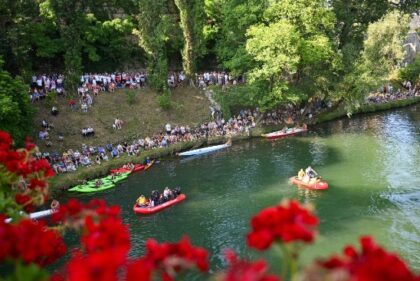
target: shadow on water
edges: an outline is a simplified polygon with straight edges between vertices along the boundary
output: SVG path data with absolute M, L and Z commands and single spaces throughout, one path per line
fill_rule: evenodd
M 418 196 L 419 176 L 419 113 L 411 108 L 401 110 L 340 120 L 316 126 L 306 135 L 269 142 L 261 139 L 238 142 L 228 149 L 197 158 L 185 159 L 174 158 L 155 166 L 150 170 L 133 175 L 114 189 L 101 193 L 78 197 L 84 202 L 92 198 L 100 198 L 121 206 L 124 223 L 129 223 L 133 248 L 130 256 L 143 255 L 146 238 L 152 237 L 160 241 L 177 241 L 185 234 L 189 235 L 193 243 L 207 248 L 211 254 L 211 269 L 216 270 L 225 266 L 222 254 L 224 248 L 232 248 L 244 257 L 256 257 L 261 255 L 246 247 L 245 235 L 249 230 L 249 219 L 263 208 L 276 204 L 284 198 L 294 198 L 300 201 L 314 204 L 321 221 L 319 238 L 316 243 L 305 251 L 303 262 L 307 263 L 314 257 L 339 251 L 346 243 L 354 243 L 361 234 L 372 234 L 381 243 L 401 254 L 415 268 L 420 269 L 420 261 L 416 254 L 416 243 L 420 238 L 418 222 L 420 201 Z M 162 190 L 166 186 L 181 186 L 188 199 L 160 213 L 147 217 L 135 215 L 132 210 L 133 203 L 140 194 L 149 195 L 152 189 Z M 313 166 L 329 183 L 330 189 L 326 191 L 311 191 L 293 186 L 288 183 L 288 178 L 309 165 Z M 415 177 L 409 181 L 410 188 L 401 184 L 400 176 L 405 176 L 404 171 L 414 166 Z M 272 263 L 278 255 L 278 251 L 272 251 L 266 255 Z M 394 126 L 399 128 L 399 139 L 395 135 Z M 62 201 L 74 195 L 64 195 Z M 278 264 L 273 264 L 274 271 L 278 270 Z M 72 235 L 68 239 L 72 241 L 76 239 Z M 200 280 L 199 276 L 188 280 Z

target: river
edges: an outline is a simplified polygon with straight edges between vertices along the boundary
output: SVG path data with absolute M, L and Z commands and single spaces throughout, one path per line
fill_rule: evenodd
M 307 134 L 273 141 L 261 139 L 246 140 L 235 144 L 229 149 L 199 158 L 187 159 L 170 158 L 164 160 L 147 171 L 135 174 L 112 190 L 87 196 L 66 194 L 59 200 L 66 201 L 71 195 L 85 201 L 94 198 L 104 198 L 108 203 L 121 206 L 124 223 L 129 224 L 133 249 L 129 256 L 143 255 L 145 239 L 152 237 L 160 241 L 177 241 L 185 234 L 189 235 L 194 245 L 199 245 L 209 249 L 212 272 L 224 267 L 223 249 L 232 248 L 243 257 L 254 258 L 265 256 L 272 264 L 274 273 L 279 271 L 277 263 L 279 252 L 275 249 L 262 254 L 246 247 L 245 235 L 249 230 L 251 217 L 262 209 L 275 204 L 286 198 L 292 198 L 313 204 L 320 219 L 320 232 L 314 244 L 306 247 L 302 254 L 302 263 L 309 263 L 313 258 L 339 252 L 347 243 L 355 244 L 360 235 L 369 234 L 388 249 L 397 252 L 408 262 L 413 269 L 420 270 L 420 113 L 420 104 L 407 108 L 337 120 L 311 127 Z M 187 200 L 155 215 L 144 217 L 133 213 L 132 206 L 139 194 L 149 195 L 152 189 L 162 190 L 166 186 L 180 186 L 187 196 Z M 288 178 L 309 165 L 313 166 L 321 176 L 329 182 L 330 188 L 325 191 L 312 191 L 297 188 L 288 183 Z M 71 234 L 65 238 L 73 245 L 78 237 Z

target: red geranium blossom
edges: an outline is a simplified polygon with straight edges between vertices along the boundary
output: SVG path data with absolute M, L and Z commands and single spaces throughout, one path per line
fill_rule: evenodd
M 225 255 L 230 265 L 230 266 L 227 272 L 221 275 L 220 281 L 281 281 L 278 277 L 274 275 L 267 274 L 267 269 L 268 267 L 266 262 L 262 260 L 259 260 L 255 262 L 250 262 L 242 260 L 238 260 L 234 251 L 230 250 L 226 250 Z
M 196 266 L 199 270 L 204 272 L 208 270 L 208 253 L 204 248 L 198 247 L 193 247 L 190 242 L 188 237 L 184 236 L 179 243 L 164 243 L 158 244 L 156 240 L 150 238 L 146 243 L 147 252 L 144 258 L 154 268 L 162 272 L 163 280 L 167 281 L 174 280 L 176 274 L 183 269 L 190 269 Z
M 127 227 L 123 224 L 120 219 L 111 218 L 107 219 L 102 219 L 98 222 L 94 222 L 93 218 L 89 216 L 85 220 L 85 232 L 81 238 L 82 243 L 87 253 L 96 252 L 100 252 L 106 250 L 117 248 L 125 250 L 127 254 L 130 247 L 130 242 L 129 235 Z
M 87 255 L 83 255 L 80 253 L 76 253 L 66 266 L 66 276 L 65 280 L 70 281 L 113 281 L 120 280 L 118 277 L 120 270 L 126 263 L 126 250 L 119 248 L 115 249 L 99 252 L 91 253 Z
M 27 263 L 35 263 L 41 266 L 44 266 L 52 263 L 62 256 L 66 252 L 66 247 L 61 237 L 54 230 L 48 230 L 43 222 L 35 222 L 25 219 L 16 224 L 11 224 L 5 223 L 5 217 L 0 216 L 0 249 L 1 247 L 0 261 L 1 261 L 7 258 L 16 259 L 20 259 Z
M 286 243 L 295 241 L 312 242 L 315 234 L 314 228 L 318 225 L 318 220 L 316 216 L 312 214 L 309 210 L 298 203 L 298 202 L 292 200 L 282 204 L 265 209 L 251 219 L 252 231 L 247 235 L 248 245 L 259 250 L 266 250 L 276 240 Z
M 89 203 L 85 204 L 80 203 L 77 199 L 71 199 L 65 204 L 61 204 L 58 210 L 52 216 L 52 220 L 54 223 L 63 222 L 66 226 L 70 226 L 77 229 L 83 227 L 86 217 L 91 216 L 94 220 L 112 218 L 116 219 L 120 219 L 120 208 L 117 206 L 107 206 L 105 201 L 96 199 L 90 201 Z
M 318 264 L 332 273 L 335 271 L 345 271 L 348 280 L 355 281 L 420 281 L 420 276 L 415 276 L 409 269 L 404 261 L 396 254 L 388 252 L 384 249 L 376 244 L 372 237 L 366 236 L 360 238 L 361 250 L 359 253 L 353 246 L 347 246 L 344 250 L 344 255 L 341 257 L 335 255 L 325 261 L 319 261 Z
M 1 185 L 9 187 L 15 198 L 16 203 L 24 206 L 24 210 L 28 212 L 32 211 L 32 207 L 41 205 L 45 203 L 45 199 L 48 194 L 48 190 L 47 179 L 55 174 L 54 173 L 48 161 L 44 159 L 37 159 L 32 155 L 35 151 L 35 145 L 31 143 L 27 140 L 25 148 L 14 150 L 12 147 L 12 141 L 8 133 L 0 131 L 0 170 L 2 174 L 2 178 Z

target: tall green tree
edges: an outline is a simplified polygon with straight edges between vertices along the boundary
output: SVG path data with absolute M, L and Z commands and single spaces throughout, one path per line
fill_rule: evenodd
M 309 0 L 280 0 L 271 2 L 264 14 L 265 23 L 251 26 L 247 33 L 248 37 L 246 45 L 246 50 L 259 64 L 249 72 L 251 82 L 260 85 L 262 95 L 259 99 L 263 108 L 269 108 L 274 107 L 283 102 L 295 102 L 312 95 L 327 95 L 336 76 L 336 70 L 341 67 L 341 56 L 337 49 L 338 45 L 335 39 L 335 16 L 331 9 L 327 7 L 322 0 L 313 1 Z
M 23 144 L 25 137 L 31 134 L 33 111 L 27 91 L 27 87 L 22 80 L 18 77 L 13 78 L 7 71 L 3 70 L 3 62 L 0 58 L 0 130 L 8 131 L 19 144 Z
M 136 17 L 138 23 L 136 28 L 133 32 L 138 37 L 140 45 L 146 53 L 147 59 L 148 78 L 151 86 L 159 92 L 163 93 L 168 91 L 167 81 L 168 67 L 168 46 L 171 40 L 171 36 L 177 33 L 175 17 L 171 10 L 167 0 L 158 0 L 154 1 L 144 0 L 138 0 L 138 13 Z
M 114 11 L 115 13 L 114 1 L 110 0 L 99 0 L 95 1 L 91 0 L 87 1 L 83 0 L 44 0 L 40 5 L 41 13 L 44 17 L 53 20 L 59 30 L 60 36 L 64 46 L 64 64 L 66 80 L 65 86 L 68 91 L 74 91 L 79 82 L 83 67 L 82 62 L 82 51 L 87 51 L 91 59 L 96 59 L 95 54 L 92 50 L 90 43 L 92 42 L 89 37 L 85 37 L 85 32 L 96 20 L 103 21 L 110 19 Z
M 39 5 L 37 1 L 27 0 L 17 1 L 5 0 L 0 2 L 0 55 L 6 59 L 4 68 L 14 75 L 20 74 L 27 77 L 32 75 L 33 69 L 37 67 L 37 62 L 47 58 L 51 58 L 61 51 L 61 44 L 55 33 L 56 29 L 54 25 L 51 21 L 39 17 Z
M 246 31 L 251 25 L 259 23 L 263 21 L 263 14 L 268 4 L 268 0 L 255 1 L 247 0 L 205 0 L 205 9 L 207 17 L 207 23 L 204 29 L 205 33 L 204 35 L 208 42 L 210 42 L 214 49 L 219 65 L 228 70 L 234 75 L 244 74 L 256 64 L 253 58 L 245 49 L 246 41 Z
M 398 11 L 391 11 L 379 20 L 369 25 L 363 45 L 363 51 L 360 58 L 355 63 L 355 67 L 353 71 L 345 76 L 342 86 L 343 95 L 353 104 L 356 100 L 361 99 L 372 91 L 377 89 L 389 81 L 397 78 L 398 72 L 402 65 L 405 53 L 404 54 L 403 42 L 408 30 L 409 16 L 403 14 Z
M 182 52 L 183 66 L 187 79 L 189 79 L 191 83 L 194 83 L 194 79 L 196 71 L 197 60 L 204 52 L 203 36 L 204 16 L 204 0 L 174 0 L 179 11 L 180 19 L 180 25 L 183 33 L 184 45 Z

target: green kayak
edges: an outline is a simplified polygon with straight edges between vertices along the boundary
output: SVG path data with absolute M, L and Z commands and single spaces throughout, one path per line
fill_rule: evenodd
M 113 180 L 111 175 L 110 175 L 101 179 L 103 183 L 103 184 L 97 187 L 96 184 L 97 179 L 89 181 L 87 183 L 80 185 L 75 186 L 68 190 L 68 191 L 75 192 L 87 193 L 100 191 L 109 189 L 115 187 L 115 184 L 119 182 L 128 177 L 129 173 L 124 173 L 114 177 L 114 179 Z

